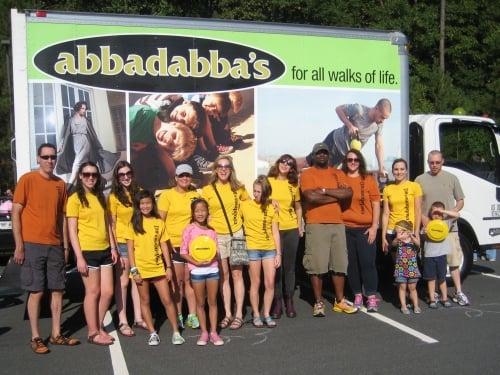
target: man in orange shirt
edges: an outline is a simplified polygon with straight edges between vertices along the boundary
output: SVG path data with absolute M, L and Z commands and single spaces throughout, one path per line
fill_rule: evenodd
M 341 201 L 349 199 L 352 195 L 352 190 L 345 185 L 345 176 L 342 171 L 328 166 L 329 156 L 329 147 L 323 143 L 314 144 L 312 153 L 313 157 L 313 166 L 303 171 L 301 178 L 301 191 L 306 201 L 306 228 L 305 251 L 303 262 L 306 272 L 310 275 L 315 299 L 313 310 L 313 317 L 325 317 L 324 303 L 322 299 L 322 284 L 323 275 L 327 273 L 331 274 L 335 292 L 335 301 L 333 307 L 334 312 L 354 313 L 358 310 L 344 299 L 344 287 L 348 264 L 345 229 L 342 218 Z
M 39 333 L 39 316 L 41 300 L 45 289 L 48 288 L 51 292 L 52 332 L 48 342 L 54 345 L 67 345 L 71 346 L 79 344 L 79 340 L 61 335 L 60 326 L 63 293 L 65 286 L 65 260 L 62 242 L 68 243 L 63 235 L 64 221 L 64 208 L 66 200 L 66 194 L 65 183 L 53 174 L 56 161 L 56 146 L 45 142 L 37 149 L 37 161 L 40 167 L 38 170 L 27 173 L 20 178 L 14 194 L 12 214 L 13 232 L 16 246 L 14 254 L 14 262 L 22 264 L 21 273 L 21 280 L 22 286 L 29 294 L 27 306 L 32 335 L 30 343 L 33 351 L 38 354 L 47 354 L 49 350 Z

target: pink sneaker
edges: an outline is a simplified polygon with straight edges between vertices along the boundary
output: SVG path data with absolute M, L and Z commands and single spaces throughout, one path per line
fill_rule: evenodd
M 211 332 L 210 335 L 210 342 L 212 342 L 215 346 L 219 346 L 224 345 L 224 341 L 222 339 L 217 333 L 218 332 Z
M 202 332 L 197 341 L 197 345 L 202 346 L 208 345 L 207 344 L 209 340 L 209 335 L 207 331 L 203 331 L 205 332 Z
M 377 312 L 378 310 L 378 300 L 376 296 L 374 295 L 372 295 L 368 297 L 367 302 L 367 311 L 370 312 Z
M 357 309 L 360 309 L 362 307 L 363 303 L 363 298 L 362 294 L 355 294 L 354 305 Z

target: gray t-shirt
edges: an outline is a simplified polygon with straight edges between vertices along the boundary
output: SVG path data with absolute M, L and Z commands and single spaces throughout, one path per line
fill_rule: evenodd
M 435 242 L 426 237 L 424 245 L 424 257 L 436 257 L 449 254 L 451 251 L 451 243 L 448 236 L 441 242 Z M 450 229 L 452 224 L 452 220 L 444 220 Z
M 414 181 L 420 184 L 423 192 L 423 197 L 422 214 L 427 215 L 432 203 L 439 201 L 444 203 L 446 211 L 454 208 L 457 200 L 464 199 L 464 195 L 458 178 L 454 175 L 442 169 L 438 175 L 434 176 L 427 172 L 417 177 Z M 454 224 L 451 230 L 456 232 L 456 227 Z
M 373 134 L 381 135 L 382 133 L 383 124 L 378 124 L 370 119 L 368 115 L 370 108 L 360 104 L 347 104 L 340 106 L 344 111 L 351 122 L 358 129 L 358 136 L 363 147 Z M 350 148 L 351 137 L 348 129 L 345 125 L 332 131 L 333 140 L 336 147 L 344 156 Z

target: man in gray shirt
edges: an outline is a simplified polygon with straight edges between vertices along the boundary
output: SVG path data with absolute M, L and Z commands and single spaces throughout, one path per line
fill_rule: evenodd
M 444 202 L 446 210 L 458 212 L 464 207 L 464 195 L 458 178 L 450 173 L 442 170 L 444 159 L 441 151 L 437 150 L 429 151 L 428 158 L 429 171 L 417 177 L 415 181 L 421 185 L 423 191 L 422 208 L 422 224 L 424 228 L 429 221 L 428 213 L 432 203 L 439 201 Z M 459 240 L 457 222 L 452 225 L 449 237 L 452 249 L 451 253 L 447 256 L 447 260 L 450 271 L 456 290 L 453 300 L 462 306 L 468 305 L 469 301 L 467 297 L 462 291 L 459 267 L 463 258 L 463 255 Z

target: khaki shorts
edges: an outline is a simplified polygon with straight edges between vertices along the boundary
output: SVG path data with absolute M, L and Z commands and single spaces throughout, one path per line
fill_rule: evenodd
M 221 259 L 225 259 L 229 258 L 230 254 L 231 246 L 231 235 L 229 234 L 217 234 L 217 243 Z M 243 229 L 240 228 L 237 232 L 233 233 L 234 238 L 244 238 Z
M 330 271 L 338 273 L 347 273 L 347 268 L 348 262 L 345 229 L 344 224 L 306 224 L 305 252 L 303 260 L 303 264 L 308 274 L 324 274 Z
M 458 232 L 450 232 L 448 236 L 451 246 L 451 250 L 450 254 L 447 255 L 447 263 L 449 267 L 459 267 L 462 262 L 463 258 L 463 254 L 462 249 L 460 243 Z

